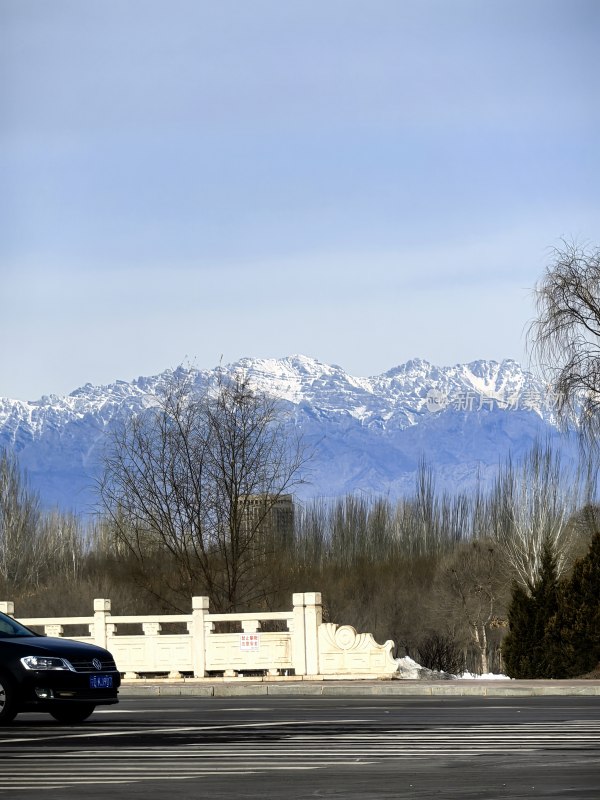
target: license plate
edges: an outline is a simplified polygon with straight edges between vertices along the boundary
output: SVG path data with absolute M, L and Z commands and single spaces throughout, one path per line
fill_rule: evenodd
M 113 687 L 113 680 L 112 676 L 102 675 L 91 675 L 89 679 L 90 681 L 90 688 L 97 689 L 105 689 Z

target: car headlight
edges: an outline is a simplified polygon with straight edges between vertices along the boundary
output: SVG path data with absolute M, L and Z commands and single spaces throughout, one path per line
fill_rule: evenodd
M 57 657 L 35 656 L 32 655 L 21 658 L 21 662 L 26 669 L 38 671 L 51 670 L 69 670 L 74 671 L 72 665 L 65 659 Z

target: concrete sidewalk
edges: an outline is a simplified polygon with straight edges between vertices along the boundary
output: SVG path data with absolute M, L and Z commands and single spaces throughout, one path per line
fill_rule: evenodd
M 124 682 L 120 689 L 120 697 L 181 696 L 225 697 L 230 696 L 359 696 L 465 696 L 496 697 L 555 696 L 600 696 L 600 681 L 590 680 L 530 680 L 460 680 L 440 681 L 383 679 L 379 680 L 272 680 L 264 681 L 248 679 L 215 680 L 190 678 L 177 680 L 163 679 L 142 679 Z

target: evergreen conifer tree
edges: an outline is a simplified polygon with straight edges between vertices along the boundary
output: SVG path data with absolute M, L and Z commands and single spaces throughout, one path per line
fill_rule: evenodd
M 502 653 L 506 671 L 508 675 L 514 678 L 520 678 L 529 677 L 531 670 L 530 656 L 531 652 L 531 643 L 530 639 L 531 627 L 530 621 L 532 616 L 532 599 L 519 584 L 514 584 L 512 596 L 508 611 L 509 631 L 503 642 Z
M 539 577 L 531 588 L 529 596 L 519 585 L 514 587 L 510 605 L 508 610 L 509 632 L 503 644 L 503 656 L 507 673 L 513 678 L 538 678 L 553 677 L 554 669 L 546 635 L 547 626 L 558 610 L 558 584 L 555 552 L 551 540 L 544 541 Z
M 581 676 L 593 670 L 600 662 L 600 532 L 596 532 L 592 539 L 588 554 L 583 558 L 576 562 L 570 579 L 565 582 L 561 588 L 557 613 L 548 626 L 547 633 L 548 644 L 555 663 L 554 677 L 568 678 Z

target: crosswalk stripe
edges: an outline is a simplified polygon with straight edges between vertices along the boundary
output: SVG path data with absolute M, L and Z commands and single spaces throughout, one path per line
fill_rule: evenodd
M 434 757 L 461 758 L 494 755 L 528 754 L 539 750 L 592 752 L 600 750 L 600 721 L 573 720 L 567 723 L 537 723 L 512 725 L 450 726 L 426 728 L 390 727 L 375 732 L 368 721 L 363 721 L 364 730 L 332 729 L 326 722 L 300 725 L 290 722 L 277 726 L 258 723 L 241 726 L 190 726 L 151 730 L 162 735 L 169 731 L 172 738 L 167 747 L 149 742 L 148 746 L 110 748 L 110 760 L 99 763 L 100 758 L 106 758 L 106 751 L 92 743 L 98 732 L 88 731 L 89 747 L 75 751 L 76 743 L 60 733 L 53 744 L 48 744 L 49 736 L 13 739 L 10 756 L 3 759 L 0 793 L 91 785 L 112 785 L 138 783 L 143 781 L 188 780 L 209 776 L 244 775 L 315 770 L 332 766 L 357 767 L 390 759 L 422 759 Z M 248 740 L 215 741 L 214 737 L 226 731 L 228 735 L 236 728 L 235 737 L 248 734 Z M 150 732 L 136 726 L 120 727 L 121 734 L 126 737 Z

